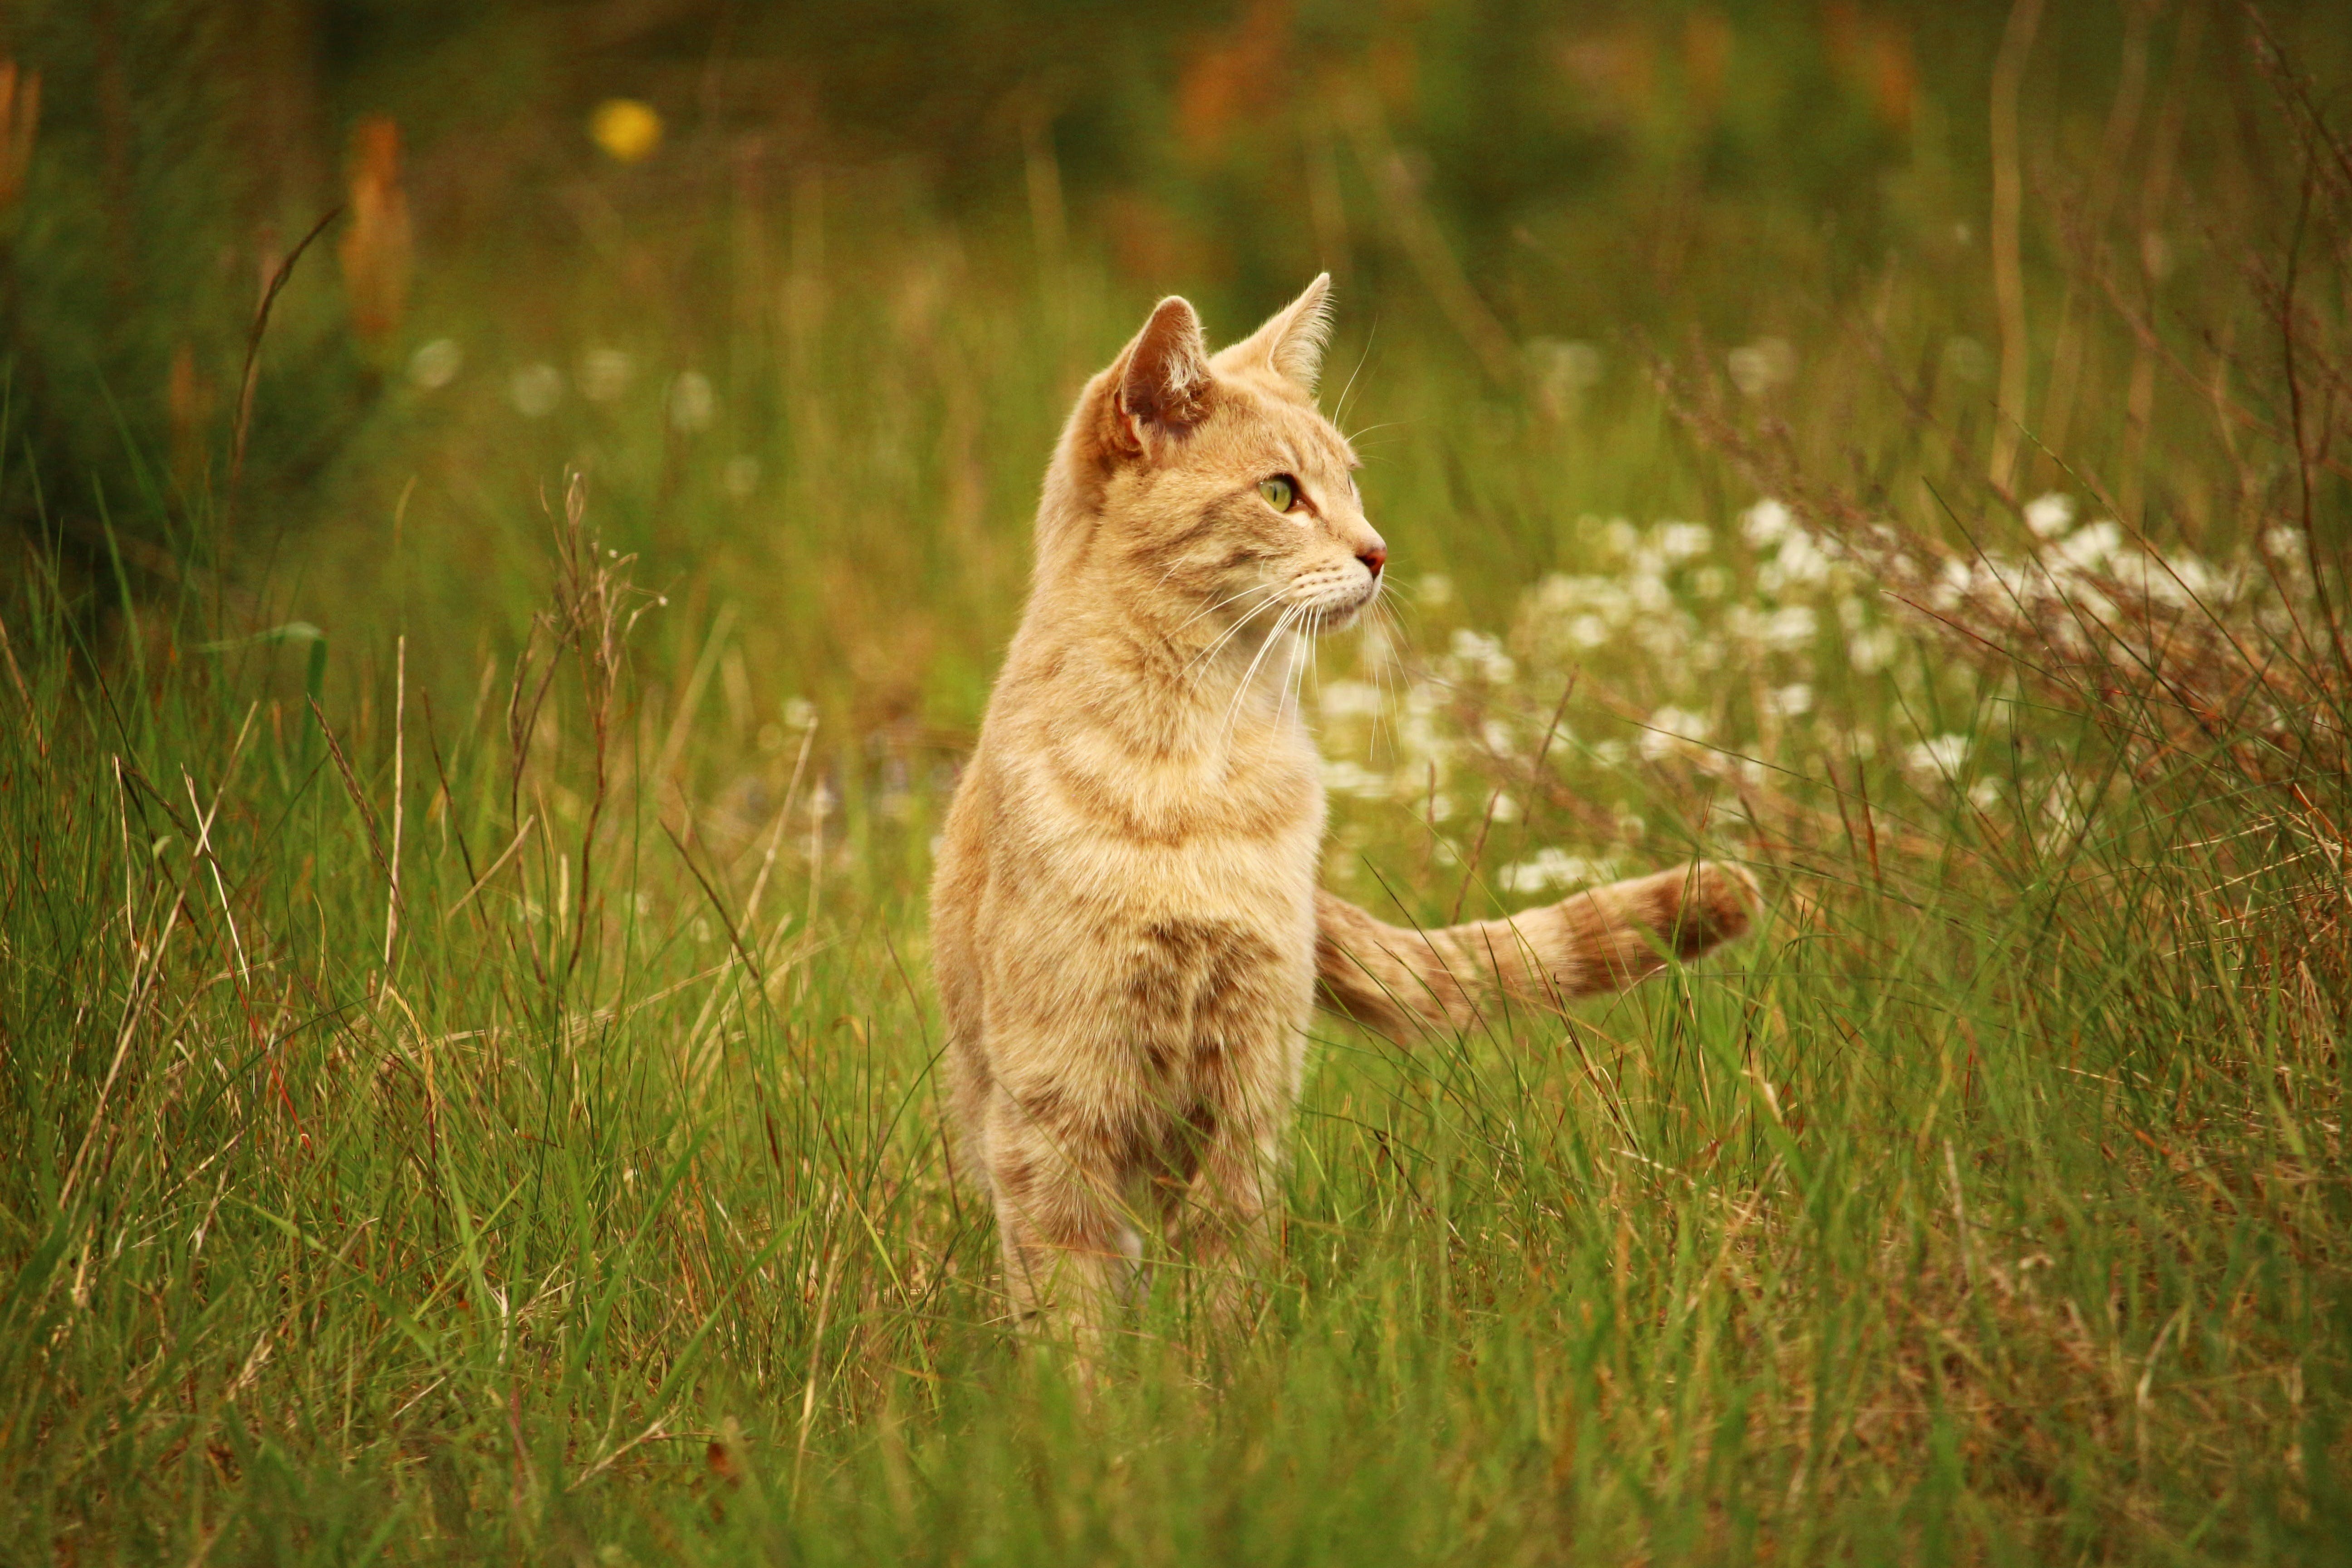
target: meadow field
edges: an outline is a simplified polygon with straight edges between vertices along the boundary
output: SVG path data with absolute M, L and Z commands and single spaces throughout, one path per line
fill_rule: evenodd
M 704 5 L 230 6 L 29 4 L 0 43 L 0 1561 L 1126 1563 L 2221 1563 L 2336 1561 L 2351 1540 L 2352 656 L 2352 38 L 2327 6 L 1566 8 L 1453 0 L 1402 6 L 880 6 L 867 25 Z M 1172 291 L 1235 338 L 1328 267 L 1339 295 L 1324 405 L 1358 440 L 1392 612 L 1296 670 L 1333 803 L 1326 882 L 1387 919 L 1446 924 L 1706 854 L 1749 867 L 1769 905 L 1752 938 L 1614 999 L 1393 1040 L 1321 1016 L 1261 1318 L 1243 1335 L 1189 1319 L 1164 1258 L 1096 1384 L 1022 1346 L 1005 1319 L 993 1231 L 941 1135 L 924 907 L 932 841 L 1025 589 L 1034 489 L 1073 391 Z

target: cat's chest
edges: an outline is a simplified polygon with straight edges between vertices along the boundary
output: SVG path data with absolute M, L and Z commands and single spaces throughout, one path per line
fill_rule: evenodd
M 1080 837 L 1129 844 L 1148 852 L 1190 849 L 1214 858 L 1225 845 L 1252 847 L 1259 857 L 1312 856 L 1321 834 L 1326 808 L 1315 753 L 1303 737 L 1277 732 L 1252 745 L 1146 753 L 1088 735 L 1066 736 L 1038 754 L 1028 779 L 1034 803 Z

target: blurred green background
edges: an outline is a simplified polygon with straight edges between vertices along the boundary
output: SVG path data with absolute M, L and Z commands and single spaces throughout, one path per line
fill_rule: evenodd
M 40 79 L 30 161 L 0 223 L 0 311 L 13 435 L 0 514 L 104 576 L 110 529 L 141 592 L 210 572 L 358 647 L 406 616 L 426 661 L 469 674 L 538 561 L 541 497 L 581 467 L 610 541 L 645 553 L 651 580 L 740 602 L 761 701 L 803 695 L 856 721 L 968 730 L 1022 591 L 1033 487 L 1067 395 L 1162 292 L 1184 291 L 1234 336 L 1326 267 L 1339 284 L 1334 389 L 1361 367 L 1349 416 L 1375 457 L 1374 503 L 1406 570 L 1449 574 L 1486 617 L 1574 551 L 1570 517 L 1620 510 L 1717 512 L 1746 499 L 1667 428 L 1651 382 L 1659 359 L 1726 373 L 1779 416 L 1818 434 L 1853 413 L 1852 375 L 1830 358 L 1857 321 L 1949 415 L 1959 447 L 2000 446 L 1990 93 L 2007 5 L 1548 5 L 1508 0 L 1335 3 L 764 5 L 685 0 L 484 4 L 30 0 L 0 17 L 0 53 Z M 2228 7 L 2039 6 L 2017 81 L 2018 264 L 2032 321 L 2030 418 L 2063 449 L 2092 382 L 2121 377 L 2131 346 L 2063 264 L 2071 242 L 2116 246 L 2127 290 L 2194 296 L 2228 262 L 2199 241 L 2281 154 L 2244 108 L 2262 93 L 2244 26 Z M 297 239 L 338 207 L 269 320 L 235 501 L 227 483 L 256 299 Z M 2271 24 L 2324 80 L 2346 53 L 2338 7 L 2270 6 Z M 2121 479 L 2136 504 L 2149 422 L 2098 421 Z M 1549 467 L 1541 505 L 1494 481 L 1497 441 Z M 2226 511 L 2189 483 L 2169 507 L 2197 523 Z M 2014 494 L 2059 477 L 2026 447 Z

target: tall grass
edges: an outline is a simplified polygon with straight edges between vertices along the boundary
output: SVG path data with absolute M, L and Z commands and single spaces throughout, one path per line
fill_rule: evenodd
M 2276 110 L 2293 178 L 2199 250 L 2200 313 L 2153 313 L 2099 231 L 2074 252 L 2084 400 L 2069 451 L 1994 461 L 1990 386 L 1948 374 L 1958 283 L 1893 281 L 1877 312 L 1801 336 L 1798 376 L 1669 344 L 1653 388 L 1625 350 L 1595 388 L 1553 344 L 1507 385 L 1438 328 L 1371 353 L 1349 405 L 1408 612 L 1402 639 L 1326 650 L 1318 693 L 1336 802 L 1329 877 L 1355 896 L 1441 921 L 1703 848 L 1755 865 L 1774 907 L 1753 942 L 1611 1003 L 1402 1042 L 1323 1026 L 1285 1190 L 1285 1240 L 1255 1332 L 1215 1339 L 1160 1292 L 1140 1305 L 1103 1384 L 1080 1391 L 1009 1338 L 986 1214 L 954 1182 L 938 1121 L 920 899 L 929 843 L 1024 571 L 1019 514 L 1071 373 L 1115 346 L 1133 305 L 1074 257 L 1046 331 L 1027 251 L 908 244 L 772 347 L 795 372 L 687 389 L 688 347 L 626 342 L 629 368 L 564 362 L 565 413 L 523 419 L 527 354 L 402 393 L 411 419 L 335 481 L 353 515 L 282 572 L 83 573 L 37 547 L 11 563 L 0 732 L 0 1131 L 23 1150 L 0 1176 L 0 1457 L 10 1559 L 1106 1562 L 2309 1561 L 2352 1527 L 2344 1418 L 2352 1405 L 2352 1219 L 2342 1178 L 2347 984 L 2343 516 L 2345 159 L 2284 67 Z M 116 499 L 201 536 L 217 503 L 155 485 Z

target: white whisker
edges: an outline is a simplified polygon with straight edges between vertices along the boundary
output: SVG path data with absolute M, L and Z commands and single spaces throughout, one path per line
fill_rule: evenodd
M 1292 653 L 1293 668 L 1286 681 L 1292 713 L 1303 723 L 1304 688 L 1308 679 L 1315 674 L 1320 644 L 1318 638 L 1295 639 Z
M 1298 647 L 1303 638 L 1294 637 L 1289 642 L 1276 690 L 1276 721 L 1279 724 L 1287 710 L 1289 701 L 1289 683 L 1297 664 Z
M 1277 593 L 1269 589 L 1267 598 L 1246 612 L 1224 630 L 1192 661 L 1192 666 L 1200 664 L 1214 655 L 1223 646 L 1248 626 L 1250 622 L 1269 607 L 1282 602 Z
M 1215 640 L 1186 665 L 1182 673 L 1188 675 L 1193 670 L 1203 667 L 1254 620 L 1266 609 L 1281 602 L 1279 598 L 1270 597 L 1266 602 L 1255 606 L 1218 637 Z
M 1223 730 L 1229 733 L 1248 694 L 1256 671 L 1275 645 L 1305 612 L 1305 607 L 1294 605 L 1286 609 L 1247 668 L 1237 687 L 1224 721 Z
M 1336 428 L 1343 417 L 1348 398 L 1358 377 L 1368 362 L 1370 353 L 1377 336 L 1377 318 L 1368 331 L 1366 342 L 1356 366 L 1351 372 L 1331 416 L 1331 423 Z
M 1291 637 L 1291 664 L 1282 673 L 1282 708 L 1286 708 L 1297 720 L 1306 720 L 1306 681 L 1308 668 L 1315 661 L 1315 637 Z
M 1198 611 L 1170 631 L 1170 637 L 1182 631 L 1200 619 L 1216 610 L 1257 592 L 1275 593 L 1276 589 L 1267 584 L 1253 584 L 1237 593 Z
M 1401 652 L 1402 629 L 1391 605 L 1384 599 L 1374 605 L 1382 632 L 1377 657 L 1370 663 L 1376 687 L 1381 693 L 1381 711 L 1374 715 L 1371 742 L 1375 760 L 1381 738 L 1380 722 L 1383 714 L 1389 716 L 1391 732 L 1389 736 L 1391 757 L 1402 757 L 1401 721 L 1394 713 L 1402 700 Z

